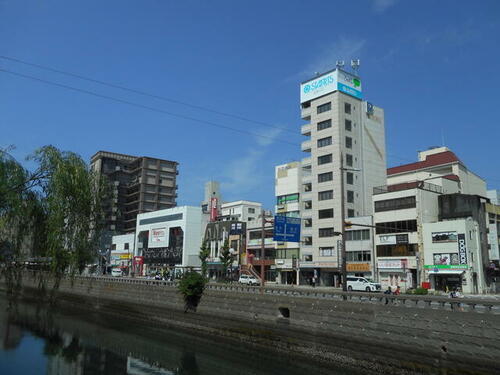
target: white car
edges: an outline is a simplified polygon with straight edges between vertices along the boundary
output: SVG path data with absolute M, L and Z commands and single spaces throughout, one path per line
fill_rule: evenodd
M 251 285 L 260 285 L 260 281 L 255 277 L 250 275 L 243 274 L 241 275 L 240 276 L 238 282 L 242 284 Z
M 348 291 L 361 291 L 372 292 L 381 291 L 381 285 L 382 284 L 373 282 L 363 277 L 347 277 L 347 287 Z
M 115 277 L 119 277 L 123 276 L 122 270 L 118 268 L 113 268 L 111 271 L 111 276 Z

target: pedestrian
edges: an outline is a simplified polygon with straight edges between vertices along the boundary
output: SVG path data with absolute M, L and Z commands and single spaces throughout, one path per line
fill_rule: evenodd
M 392 290 L 390 286 L 388 286 L 387 290 L 383 293 L 387 295 L 388 295 L 392 294 Z M 386 306 L 389 302 L 389 298 L 386 297 L 385 300 L 385 301 Z
M 400 286 L 397 286 L 397 287 L 393 294 L 396 295 L 400 295 Z

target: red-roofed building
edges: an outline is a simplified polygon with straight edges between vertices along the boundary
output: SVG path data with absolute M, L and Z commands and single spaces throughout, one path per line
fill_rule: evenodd
M 446 147 L 441 147 L 419 152 L 417 162 L 392 167 L 387 169 L 387 184 L 388 186 L 421 181 L 426 181 L 443 187 L 443 193 L 449 193 L 456 192 L 456 183 L 458 183 L 458 192 L 483 196 L 486 196 L 486 182 L 468 169 L 462 161 L 450 150 Z

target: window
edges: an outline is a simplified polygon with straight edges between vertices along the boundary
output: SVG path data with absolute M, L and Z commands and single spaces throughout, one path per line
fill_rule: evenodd
M 248 213 L 255 213 L 255 208 L 248 208 Z
M 334 216 L 333 208 L 329 209 L 325 209 L 321 210 L 318 211 L 318 215 L 319 219 L 331 218 L 335 217 Z
M 417 232 L 417 224 L 416 220 L 405 220 L 403 221 L 386 222 L 380 223 L 376 223 L 376 234 L 398 233 L 399 232 Z
M 328 191 L 324 191 L 318 192 L 318 199 L 319 201 L 333 199 L 333 190 L 326 190 Z
M 351 104 L 349 103 L 344 103 L 344 110 L 346 114 L 351 114 Z
M 355 217 L 355 213 L 354 209 L 348 209 L 347 212 L 347 216 L 350 217 Z
M 334 256 L 334 249 L 331 247 L 320 247 L 319 250 L 319 255 L 322 256 Z
M 395 245 L 377 245 L 376 248 L 377 253 L 377 257 L 394 256 L 400 257 L 403 256 L 415 256 L 415 254 L 418 249 L 418 244 L 397 244 Z
M 345 137 L 345 147 L 348 148 L 352 149 L 352 138 L 350 137 Z
M 371 260 L 371 252 L 369 251 L 347 251 L 346 254 L 347 261 L 352 262 L 372 261 Z
M 352 129 L 352 124 L 351 120 L 347 120 L 346 118 L 345 123 L 345 130 L 347 131 L 351 131 Z
M 318 183 L 325 182 L 333 180 L 333 172 L 328 172 L 326 173 L 318 174 Z
M 330 102 L 318 106 L 317 109 L 317 114 L 318 114 L 331 110 L 331 104 Z
M 354 192 L 349 190 L 347 192 L 347 202 L 350 203 L 354 203 Z
M 350 241 L 369 240 L 370 238 L 370 230 L 368 229 L 364 229 L 360 230 L 356 230 L 346 231 L 345 234 L 346 241 Z
M 290 194 L 288 195 L 278 196 L 277 199 L 277 204 L 279 205 L 288 203 L 297 202 L 299 201 L 299 194 Z
M 334 228 L 332 227 L 328 227 L 330 228 L 319 228 L 319 237 L 333 237 L 334 235 Z
M 350 185 L 353 185 L 354 176 L 353 173 L 349 172 L 347 172 L 346 175 L 346 181 L 347 179 L 346 183 Z
M 457 232 L 432 232 L 432 242 L 457 242 Z
M 304 261 L 308 262 L 312 262 L 313 258 L 312 259 L 312 255 L 304 255 L 303 258 Z
M 346 154 L 346 164 L 347 166 L 351 166 L 352 168 L 353 164 L 353 156 L 349 154 Z
M 318 159 L 318 165 L 320 165 L 330 163 L 332 162 L 332 154 L 326 154 L 328 155 L 319 156 Z
M 327 146 L 332 144 L 332 137 L 326 137 L 317 140 L 317 146 L 318 148 Z
M 415 196 L 410 196 L 412 197 L 397 198 L 385 200 L 377 201 L 374 204 L 374 208 L 375 212 L 379 212 L 397 210 L 411 208 L 416 208 L 416 200 Z
M 125 243 L 124 246 L 124 248 L 125 250 L 129 250 L 129 243 Z
M 330 119 L 328 120 L 322 121 L 318 123 L 317 124 L 317 129 L 318 131 L 326 129 L 331 127 L 332 125 L 332 123 Z

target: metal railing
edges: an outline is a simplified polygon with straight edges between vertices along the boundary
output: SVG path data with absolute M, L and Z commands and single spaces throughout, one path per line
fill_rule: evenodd
M 385 193 L 406 190 L 412 189 L 416 189 L 416 188 L 433 192 L 438 193 L 443 193 L 443 189 L 441 186 L 421 181 L 412 181 L 414 182 L 409 182 L 390 185 L 386 185 L 375 187 L 373 189 L 373 195 L 383 194 Z

